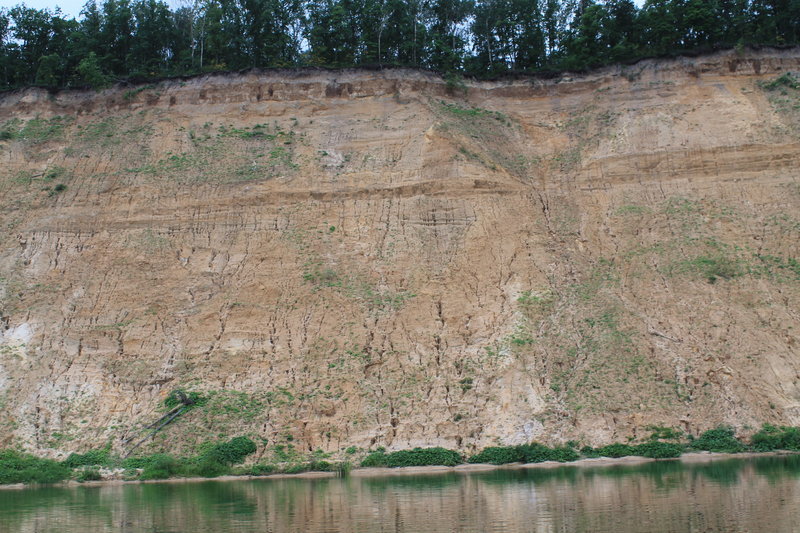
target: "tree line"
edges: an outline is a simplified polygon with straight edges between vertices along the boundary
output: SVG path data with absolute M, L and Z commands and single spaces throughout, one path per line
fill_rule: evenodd
M 486 77 L 512 72 L 578 70 L 641 58 L 752 45 L 796 45 L 800 36 L 800 0 L 646 0 L 641 8 L 629 0 L 186 0 L 174 10 L 161 0 L 89 0 L 78 19 L 67 17 L 58 10 L 38 10 L 21 5 L 0 11 L 0 89 L 31 85 L 50 87 L 104 86 L 115 80 L 156 78 L 221 70 L 301 66 L 346 67 L 350 66 L 401 65 Z

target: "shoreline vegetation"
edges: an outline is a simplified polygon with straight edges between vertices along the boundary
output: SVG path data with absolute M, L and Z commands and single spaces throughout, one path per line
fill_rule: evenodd
M 242 436 L 223 442 L 206 444 L 192 457 L 176 457 L 163 453 L 124 458 L 113 455 L 109 448 L 70 455 L 63 461 L 41 458 L 16 450 L 0 450 L 0 488 L 17 488 L 31 485 L 173 481 L 199 481 L 211 479 L 250 479 L 270 476 L 277 478 L 290 476 L 319 477 L 358 475 L 386 475 L 394 473 L 436 473 L 452 471 L 477 471 L 499 468 L 530 468 L 537 467 L 629 464 L 666 459 L 693 461 L 721 457 L 747 457 L 757 455 L 800 452 L 800 427 L 765 425 L 746 442 L 736 437 L 733 428 L 721 426 L 685 440 L 681 432 L 668 428 L 654 428 L 649 438 L 639 443 L 615 443 L 599 447 L 583 446 L 573 440 L 562 446 L 552 447 L 537 443 L 509 446 L 492 446 L 472 455 L 465 455 L 457 451 L 438 447 L 388 452 L 384 449 L 360 451 L 353 447 L 344 450 L 344 460 L 328 461 L 331 455 L 318 451 L 305 458 L 283 454 L 274 461 L 243 464 L 248 457 L 257 451 L 257 446 L 250 438 Z

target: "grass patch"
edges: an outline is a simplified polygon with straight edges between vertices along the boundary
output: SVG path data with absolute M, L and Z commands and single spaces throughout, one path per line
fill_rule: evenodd
M 53 140 L 62 136 L 65 130 L 72 122 L 72 118 L 64 116 L 56 116 L 49 119 L 35 118 L 28 121 L 17 134 L 16 137 L 30 144 L 41 144 Z
M 780 76 L 768 82 L 760 82 L 760 86 L 764 89 L 770 91 L 774 91 L 788 88 L 798 90 L 800 90 L 800 81 L 796 78 L 794 74 L 790 72 L 786 72 Z

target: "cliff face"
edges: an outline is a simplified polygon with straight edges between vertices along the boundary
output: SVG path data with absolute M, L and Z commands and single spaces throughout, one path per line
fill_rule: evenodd
M 608 69 L 559 79 L 447 84 L 434 75 L 413 71 L 295 71 L 207 77 L 102 93 L 21 91 L 0 99 L 0 308 L 0 446 L 15 444 L 50 455 L 120 442 L 160 415 L 165 395 L 179 387 L 209 398 L 159 435 L 150 449 L 181 450 L 208 439 L 245 434 L 262 437 L 266 447 L 290 443 L 299 450 L 438 445 L 467 450 L 497 443 L 581 441 L 594 444 L 645 435 L 652 424 L 696 432 L 726 422 L 746 431 L 764 422 L 800 425 L 800 93 L 783 72 L 800 70 L 800 51 L 716 55 Z

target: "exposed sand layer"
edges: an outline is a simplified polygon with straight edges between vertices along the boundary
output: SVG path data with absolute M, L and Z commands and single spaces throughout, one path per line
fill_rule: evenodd
M 346 448 L 442 446 L 470 453 L 488 445 L 575 440 L 595 445 L 648 436 L 654 424 L 696 433 L 727 422 L 746 435 L 765 423 L 800 425 L 800 97 L 792 87 L 762 85 L 800 67 L 800 51 L 763 51 L 641 63 L 549 80 L 467 82 L 467 94 L 449 94 L 442 78 L 410 70 L 281 71 L 207 77 L 92 93 L 24 90 L 0 97 L 0 218 L 0 448 L 13 445 L 54 457 L 110 444 L 121 453 L 136 430 L 162 416 L 164 398 L 178 386 L 206 395 L 209 403 L 186 413 L 140 450 L 192 454 L 201 442 L 249 434 L 259 443 L 258 461 L 273 461 L 281 453 L 340 452 Z

